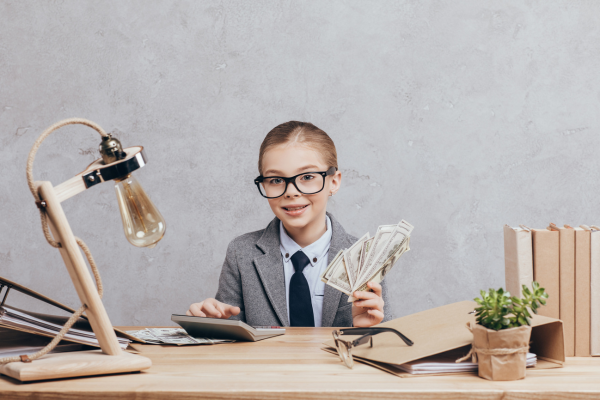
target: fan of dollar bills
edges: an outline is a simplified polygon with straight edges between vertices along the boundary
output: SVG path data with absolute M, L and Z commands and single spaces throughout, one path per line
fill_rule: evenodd
M 351 295 L 355 291 L 368 290 L 367 283 L 371 281 L 380 283 L 402 254 L 409 250 L 410 235 L 413 229 L 412 225 L 403 220 L 396 225 L 383 225 L 378 227 L 376 234 L 371 238 L 368 232 L 348 249 L 341 249 L 320 277 L 322 281 L 349 296 L 348 302 L 352 302 L 356 299 Z

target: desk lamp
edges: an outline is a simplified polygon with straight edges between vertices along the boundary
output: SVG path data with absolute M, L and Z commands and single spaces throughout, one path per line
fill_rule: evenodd
M 40 380 L 139 371 L 151 367 L 151 362 L 148 358 L 121 351 L 116 335 L 102 302 L 102 285 L 96 265 L 89 249 L 82 240 L 74 236 L 60 203 L 104 181 L 114 180 L 126 239 L 132 244 L 139 247 L 154 247 L 163 236 L 166 228 L 164 219 L 131 173 L 147 164 L 142 146 L 137 146 L 123 149 L 119 141 L 108 134 L 99 125 L 84 119 L 74 118 L 61 121 L 49 127 L 36 141 L 29 154 L 27 165 L 27 180 L 40 212 L 43 230 L 48 243 L 59 250 L 82 305 L 69 319 L 58 335 L 43 349 L 33 354 L 0 359 L 0 373 L 22 381 Z M 99 150 L 102 157 L 88 166 L 83 172 L 55 187 L 49 181 L 33 181 L 33 164 L 37 151 L 44 139 L 57 129 L 69 124 L 83 124 L 96 130 L 102 138 Z M 46 354 L 53 349 L 84 311 L 99 343 L 101 350 L 68 353 Z M 79 247 L 83 250 L 93 272 L 97 287 L 95 287 Z

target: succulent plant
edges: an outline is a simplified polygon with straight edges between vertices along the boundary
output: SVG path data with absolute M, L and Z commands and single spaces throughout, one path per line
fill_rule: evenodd
M 531 290 L 525 285 L 522 286 L 522 290 L 523 298 L 520 299 L 514 296 L 500 288 L 496 290 L 490 288 L 488 292 L 481 290 L 481 298 L 474 299 L 480 307 L 475 308 L 477 323 L 489 329 L 498 330 L 522 326 L 531 324 L 531 316 L 530 311 L 536 314 L 540 306 L 546 304 L 546 299 L 549 297 L 544 288 L 540 287 L 538 282 L 533 281 Z

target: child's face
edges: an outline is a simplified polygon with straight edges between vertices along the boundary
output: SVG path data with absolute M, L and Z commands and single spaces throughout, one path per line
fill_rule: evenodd
M 299 192 L 291 182 L 288 186 L 284 195 L 274 199 L 268 199 L 269 204 L 275 215 L 283 222 L 287 229 L 299 229 L 324 222 L 327 202 L 331 192 L 335 195 L 341 182 L 341 174 L 338 170 L 334 175 L 326 177 L 323 190 L 319 193 L 308 195 Z M 327 171 L 330 166 L 325 164 L 323 158 L 319 152 L 309 147 L 297 144 L 277 146 L 270 149 L 263 155 L 263 177 L 273 176 L 290 177 L 305 172 Z

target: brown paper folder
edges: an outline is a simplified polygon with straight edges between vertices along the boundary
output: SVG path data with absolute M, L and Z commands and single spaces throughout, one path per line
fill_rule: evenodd
M 7 287 L 0 305 L 3 305 L 7 298 L 10 290 L 14 290 L 52 305 L 73 314 L 75 310 L 50 298 L 32 290 L 24 286 L 20 285 L 5 278 L 0 277 L 0 293 L 4 287 Z M 54 323 L 62 325 L 66 322 L 69 317 L 58 316 L 27 311 L 12 307 L 17 310 L 23 311 L 32 316 Z M 84 314 L 79 319 L 73 326 L 73 328 L 92 331 L 91 326 Z M 48 337 L 54 337 L 53 335 L 30 331 L 26 329 L 20 328 L 0 324 L 0 327 Z M 145 342 L 121 330 L 114 328 L 118 337 L 126 338 L 136 342 Z M 79 343 L 78 341 L 64 338 L 63 342 L 72 342 Z
M 463 347 L 466 354 L 473 338 L 471 333 L 466 326 L 467 322 L 475 323 L 475 317 L 471 313 L 477 305 L 474 301 L 464 301 L 432 309 L 400 318 L 378 325 L 384 327 L 390 327 L 400 331 L 414 342 L 414 346 L 408 346 L 395 335 L 388 333 L 376 335 L 373 339 L 373 348 L 366 345 L 359 346 L 351 349 L 355 360 L 364 362 L 399 376 L 406 376 L 393 366 L 403 364 L 420 359 Z M 538 364 L 535 368 L 554 368 L 561 367 L 565 359 L 563 330 L 562 321 L 544 316 L 535 315 L 532 321 L 531 352 L 536 354 L 538 358 Z M 325 342 L 326 351 L 335 352 L 333 340 Z
M 590 259 L 590 241 L 591 237 L 590 232 L 581 228 L 575 228 L 575 356 L 590 356 Z
M 567 357 L 575 356 L 575 233 L 574 229 L 563 228 L 559 228 L 560 256 L 560 319 L 562 320 L 565 334 L 565 349 Z
M 545 289 L 549 296 L 546 302 L 546 306 L 540 308 L 539 314 L 558 319 L 560 315 L 559 260 L 559 232 L 545 229 L 532 229 L 533 247 L 534 279 Z

